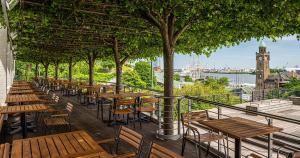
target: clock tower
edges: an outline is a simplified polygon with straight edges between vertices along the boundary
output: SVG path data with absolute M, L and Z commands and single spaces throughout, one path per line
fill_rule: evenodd
M 269 77 L 270 73 L 269 60 L 270 62 L 270 56 L 269 52 L 267 52 L 266 48 L 266 44 L 262 41 L 261 41 L 259 46 L 259 50 L 258 54 L 256 51 L 256 90 L 262 90 L 267 88 L 267 86 L 265 84 L 266 79 Z

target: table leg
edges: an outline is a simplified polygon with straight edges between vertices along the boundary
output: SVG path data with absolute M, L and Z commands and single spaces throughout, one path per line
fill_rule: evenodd
M 22 133 L 23 138 L 26 138 L 27 136 L 27 128 L 26 117 L 26 113 L 21 113 L 21 119 Z
M 101 99 L 101 103 L 100 101 L 101 105 L 101 108 L 100 106 L 101 110 L 101 119 L 103 123 L 104 119 L 103 114 L 104 116 L 103 108 L 104 104 L 103 106 L 104 99 Z
M 241 139 L 235 138 L 235 158 L 241 158 Z
M 100 107 L 99 103 L 100 104 L 98 99 L 97 104 L 97 119 L 99 119 L 99 105 Z

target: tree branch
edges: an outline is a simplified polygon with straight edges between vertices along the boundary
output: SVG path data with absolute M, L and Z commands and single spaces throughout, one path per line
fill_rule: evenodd
M 147 20 L 151 23 L 158 27 L 159 29 L 161 25 L 159 21 L 154 17 L 153 12 L 152 12 L 148 9 L 146 13 L 147 19 L 145 20 Z
M 121 61 L 120 64 L 122 65 L 129 59 L 130 55 L 125 56 Z
M 183 32 L 187 30 L 189 28 L 193 21 L 194 17 L 190 17 L 190 18 L 187 22 L 182 28 L 175 32 L 174 36 L 173 37 L 173 42 L 172 40 L 173 44 L 174 46 L 175 44 L 180 36 L 181 36 Z

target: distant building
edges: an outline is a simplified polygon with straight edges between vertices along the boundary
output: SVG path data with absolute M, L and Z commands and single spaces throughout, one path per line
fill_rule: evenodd
M 256 96 L 260 98 L 261 98 L 266 95 L 269 90 L 272 89 L 282 87 L 284 84 L 289 82 L 292 77 L 296 77 L 296 78 L 300 79 L 300 75 L 298 74 L 297 73 L 296 69 L 292 69 L 295 71 L 288 71 L 280 72 L 276 74 L 271 74 L 270 72 L 270 68 L 269 64 L 270 60 L 270 52 L 267 52 L 267 48 L 264 42 L 262 41 L 261 41 L 259 46 L 259 50 L 258 54 L 256 51 L 256 83 L 255 88 Z
M 160 66 L 156 66 L 153 68 L 154 72 L 160 73 L 162 71 Z
M 270 68 L 269 64 L 270 58 L 270 53 L 268 52 L 267 51 L 265 43 L 262 40 L 259 46 L 259 50 L 258 54 L 256 51 L 256 90 L 261 90 L 269 88 L 267 81 L 270 75 Z

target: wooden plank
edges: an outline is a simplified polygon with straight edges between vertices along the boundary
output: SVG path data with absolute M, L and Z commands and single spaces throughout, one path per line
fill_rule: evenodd
M 23 143 L 22 147 L 23 145 L 23 158 L 31 158 L 32 157 L 31 154 L 30 143 L 28 139 L 25 140 L 21 143 Z
M 67 137 L 65 137 L 67 136 L 62 134 L 60 135 L 59 136 L 59 137 L 64 145 L 69 154 L 75 154 L 76 152 L 76 151 L 69 141 Z
M 4 154 L 5 144 L 1 144 L 0 147 L 0 158 L 3 158 L 4 156 Z
M 85 141 L 84 138 L 81 137 L 79 133 L 73 133 L 73 135 L 77 141 L 85 151 L 88 150 L 92 150 L 92 146 L 91 148 Z
M 59 135 L 56 135 L 52 137 L 53 141 L 54 141 L 55 145 L 57 148 L 60 155 L 60 156 L 64 156 L 68 155 L 68 153 L 66 149 L 65 148 L 65 147 L 58 136 Z
M 59 153 L 56 147 L 52 138 L 50 137 L 45 137 L 45 140 L 48 147 L 48 149 L 50 153 L 51 157 L 59 157 Z
M 45 140 L 43 137 L 39 137 L 41 138 L 37 138 L 39 144 L 41 156 L 43 158 L 50 158 L 50 154 Z
M 14 141 L 12 145 L 11 158 L 22 158 L 22 141 L 21 140 L 17 140 L 15 141 Z
M 67 137 L 70 142 L 73 146 L 77 152 L 81 153 L 85 151 L 84 150 L 80 144 L 78 142 L 73 135 L 74 134 L 66 134 Z
M 40 158 L 41 156 L 39 147 L 37 139 L 30 139 L 31 148 L 32 154 L 32 158 Z
M 85 131 L 83 132 L 80 133 L 80 134 L 92 148 L 92 149 L 96 150 L 100 149 L 104 150 L 90 137 L 92 136 L 88 135 Z

